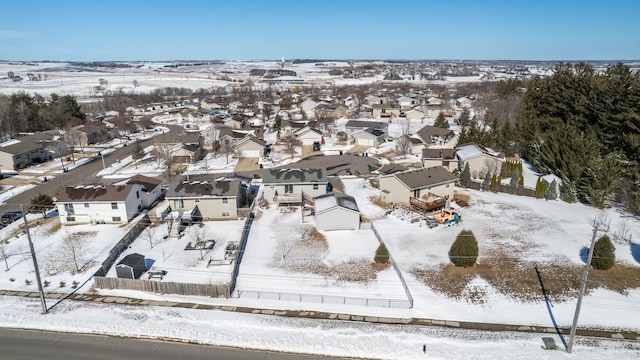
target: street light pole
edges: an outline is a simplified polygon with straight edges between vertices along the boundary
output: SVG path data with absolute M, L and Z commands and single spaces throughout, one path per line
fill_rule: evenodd
M 578 299 L 572 325 L 570 332 L 570 336 L 569 341 L 567 348 L 567 352 L 571 354 L 578 320 L 582 302 L 583 297 L 586 287 L 587 280 L 590 268 L 593 255 L 594 247 L 596 240 L 597 234 L 599 230 L 599 224 L 596 222 L 595 226 L 594 226 L 592 238 L 589 250 L 586 267 L 583 273 Z
M 44 292 L 41 280 L 38 266 L 35 251 L 31 237 L 28 225 L 27 217 L 24 211 L 22 204 L 21 203 L 20 207 L 23 214 L 24 223 L 31 254 L 34 266 L 35 273 L 43 312 L 41 313 L 45 314 L 48 313 Z

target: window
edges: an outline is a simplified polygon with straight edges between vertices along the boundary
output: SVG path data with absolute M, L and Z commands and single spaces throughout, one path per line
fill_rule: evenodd
M 111 208 L 114 209 L 118 209 L 118 203 L 114 202 L 111 203 Z
M 285 193 L 293 193 L 293 184 L 285 184 Z
M 222 212 L 222 216 L 224 217 L 228 217 L 230 216 L 230 212 Z
M 222 198 L 222 204 L 227 204 L 229 203 L 228 198 Z
M 121 217 L 117 216 L 119 217 L 112 217 L 112 221 L 115 222 L 119 222 L 121 221 Z
M 139 198 L 140 196 L 139 191 L 136 191 L 136 197 Z
M 317 183 L 314 183 L 313 186 L 313 190 L 318 190 L 319 186 Z
M 69 203 L 68 203 L 64 205 L 65 209 L 65 210 L 69 215 L 73 215 L 75 214 L 73 204 Z
M 174 207 L 177 209 L 183 209 L 184 207 L 184 203 L 183 199 L 175 199 L 174 202 Z
M 71 216 L 67 216 L 66 219 L 67 222 L 74 222 L 76 221 L 75 217 Z
M 84 207 L 87 208 L 91 207 L 90 206 L 89 203 L 84 203 Z

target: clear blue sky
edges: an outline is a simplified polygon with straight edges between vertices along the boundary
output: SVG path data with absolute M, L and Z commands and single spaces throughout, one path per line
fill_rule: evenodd
M 322 1 L 304 0 L 184 0 L 180 1 L 92 0 L 3 0 L 0 5 L 2 16 L 0 23 L 0 60 L 67 60 L 80 61 L 111 60 L 244 60 L 309 58 L 322 59 L 457 59 L 574 60 L 625 60 L 640 59 L 640 0 L 531 0 L 469 1 L 397 0 L 393 1 L 327 0 Z

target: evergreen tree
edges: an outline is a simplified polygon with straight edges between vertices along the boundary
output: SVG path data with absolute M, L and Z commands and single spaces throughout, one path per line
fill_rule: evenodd
M 384 264 L 389 262 L 389 254 L 387 249 L 385 245 L 381 243 L 378 247 L 375 253 L 374 260 L 375 263 Z
M 462 230 L 457 237 L 450 249 L 450 259 L 453 264 L 458 267 L 470 267 L 476 264 L 479 251 L 477 241 L 474 234 L 469 230 Z
M 484 191 L 489 191 L 491 186 L 493 176 L 492 178 L 491 174 L 488 171 L 487 172 L 481 185 L 481 189 Z
M 492 176 L 490 186 L 490 191 L 495 192 L 496 192 L 497 177 L 495 173 Z
M 514 170 L 511 176 L 510 185 L 510 193 L 512 194 L 516 194 L 518 189 L 520 180 L 520 176 L 516 169 Z
M 449 124 L 445 117 L 444 113 L 442 112 L 440 112 L 437 117 L 434 123 L 435 128 L 436 127 L 449 129 Z
M 603 270 L 607 270 L 611 268 L 615 265 L 615 248 L 609 237 L 605 235 L 598 239 L 594 245 L 593 255 L 592 258 L 591 265 L 594 269 Z
M 39 193 L 33 197 L 30 201 L 30 205 L 29 212 L 38 213 L 38 212 L 42 213 L 42 216 L 45 217 L 46 211 L 54 207 L 54 203 L 51 196 L 45 194 Z
M 465 165 L 463 170 L 460 176 L 460 184 L 467 187 L 471 185 L 471 181 L 470 168 L 468 162 Z
M 575 203 L 577 200 L 577 196 L 575 186 L 574 184 L 569 182 L 566 180 L 564 180 L 562 185 L 560 189 L 562 197 L 562 200 L 569 203 Z
M 535 190 L 535 196 L 538 200 L 539 199 L 543 198 L 544 194 L 544 193 L 542 190 L 542 178 L 539 176 L 537 179 Z
M 144 158 L 145 154 L 144 150 L 141 145 L 140 143 L 136 142 L 136 144 L 133 149 L 131 155 L 135 163 L 135 167 L 137 168 L 137 163 L 140 159 Z
M 556 200 L 558 196 L 557 191 L 557 181 L 554 179 L 549 186 L 548 185 L 545 191 L 544 196 L 546 200 Z

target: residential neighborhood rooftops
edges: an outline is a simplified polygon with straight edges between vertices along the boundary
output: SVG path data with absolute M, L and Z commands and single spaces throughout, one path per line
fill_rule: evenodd
M 140 184 L 146 187 L 150 190 L 155 188 L 160 185 L 162 181 L 160 179 L 149 177 L 143 175 L 137 174 L 130 178 L 125 181 L 126 184 Z
M 446 149 L 426 148 L 422 150 L 422 157 L 425 159 L 455 159 L 455 154 L 456 156 L 457 149 Z
M 0 147 L 0 151 L 14 155 L 24 153 L 33 150 L 41 148 L 41 145 L 40 145 L 28 140 L 24 140 Z
M 457 157 L 463 161 L 481 156 L 486 155 L 494 157 L 498 159 L 504 160 L 504 154 L 474 143 L 469 143 L 457 147 Z
M 361 128 L 384 129 L 388 127 L 387 123 L 383 121 L 378 121 L 356 120 L 349 120 L 345 125 L 346 128 Z
M 58 203 L 88 201 L 94 202 L 107 201 L 124 201 L 130 192 L 133 185 L 132 184 L 122 185 L 106 185 L 97 184 L 93 185 L 87 185 L 67 186 L 63 191 L 58 194 Z
M 426 125 L 415 133 L 422 139 L 427 142 L 431 142 L 432 137 L 440 137 L 445 139 L 454 136 L 455 134 L 453 130 L 432 126 Z

